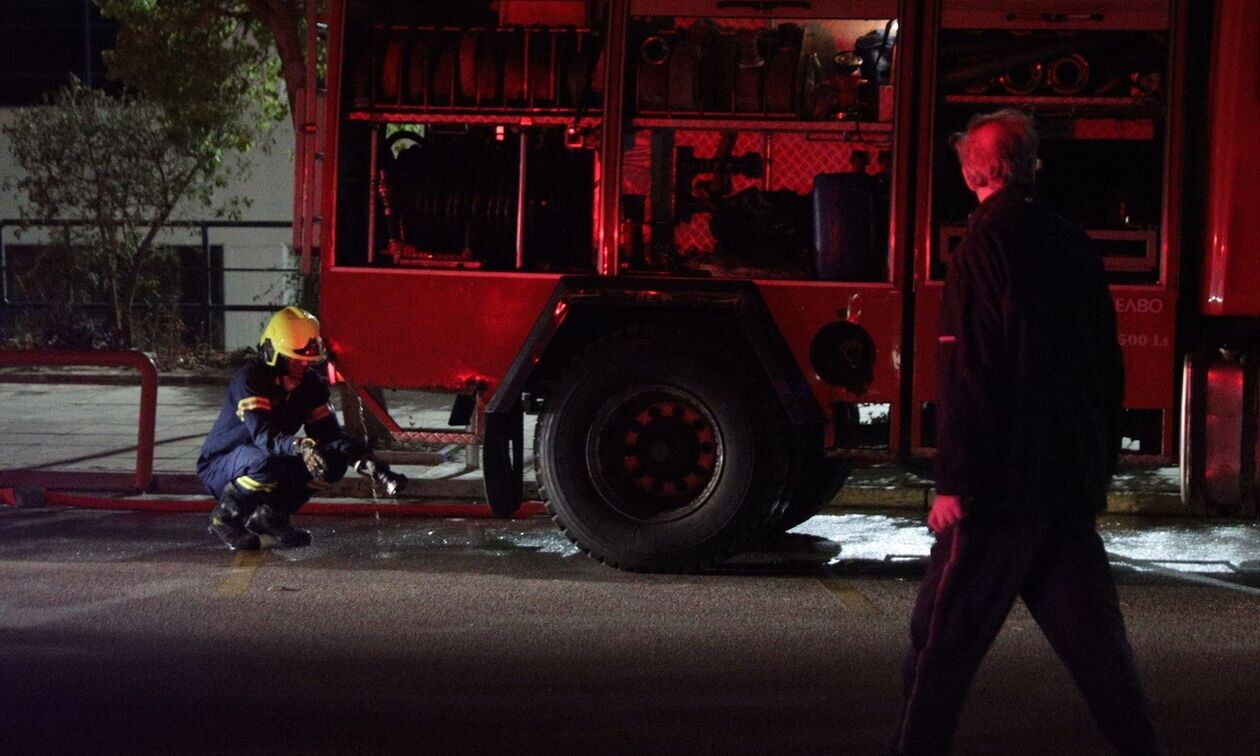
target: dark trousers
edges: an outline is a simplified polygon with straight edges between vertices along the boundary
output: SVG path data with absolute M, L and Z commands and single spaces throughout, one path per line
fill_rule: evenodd
M 895 751 L 902 753 L 948 753 L 968 688 L 976 670 L 1004 622 L 1017 596 L 1021 597 L 1051 645 L 1070 672 L 1102 732 L 1122 754 L 1163 753 L 1152 724 L 1127 638 L 1112 574 L 1092 516 L 1067 519 L 984 520 L 972 517 L 938 535 L 911 619 L 911 648 L 904 665 L 905 688 L 902 718 Z
M 214 459 L 199 474 L 208 491 L 216 497 L 222 496 L 227 485 L 235 486 L 238 500 L 247 515 L 263 503 L 269 505 L 277 514 L 286 515 L 294 513 L 310 498 L 319 486 L 314 483 L 302 460 L 297 457 L 270 455 L 254 445 L 244 445 Z M 328 451 L 326 458 L 333 473 L 330 478 L 339 479 L 345 474 L 345 459 Z

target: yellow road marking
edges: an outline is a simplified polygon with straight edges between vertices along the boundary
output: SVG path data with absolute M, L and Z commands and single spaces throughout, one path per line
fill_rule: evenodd
M 263 560 L 263 551 L 239 551 L 236 555 L 233 567 L 227 577 L 218 588 L 218 594 L 226 596 L 239 596 L 247 591 L 254 575 Z
M 846 610 L 858 614 L 875 614 L 877 610 L 873 603 L 850 581 L 836 578 L 819 578 L 818 582 L 826 590 L 837 597 Z

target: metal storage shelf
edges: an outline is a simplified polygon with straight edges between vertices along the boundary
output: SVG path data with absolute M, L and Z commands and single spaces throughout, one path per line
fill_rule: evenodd
M 770 20 L 790 19 L 821 20 L 857 18 L 894 18 L 898 11 L 898 4 L 890 0 L 770 0 L 631 0 L 631 14 L 635 16 L 649 16 L 727 18 L 764 18 Z
M 667 128 L 692 130 L 807 132 L 863 132 L 889 134 L 893 131 L 891 122 L 845 121 L 815 121 L 796 119 L 741 118 L 717 116 L 713 117 L 636 117 L 631 121 L 633 128 Z
M 384 123 L 415 123 L 544 126 L 550 125 L 571 126 L 576 119 L 581 127 L 597 126 L 602 120 L 601 115 L 579 115 L 575 113 L 523 113 L 519 111 L 488 112 L 484 109 L 455 112 L 434 112 L 427 109 L 351 110 L 346 117 L 352 121 Z M 891 122 L 861 121 L 815 121 L 785 118 L 781 119 L 714 117 L 643 117 L 631 119 L 633 128 L 669 128 L 691 130 L 775 131 L 784 132 L 857 132 L 891 134 L 893 126 Z
M 579 127 L 589 127 L 597 125 L 602 120 L 599 116 L 557 113 L 526 113 L 515 111 L 488 112 L 484 109 L 461 112 L 436 112 L 425 110 L 354 110 L 347 114 L 348 120 L 381 123 L 413 123 L 458 124 L 537 126 L 571 126 L 577 121 Z
M 1161 110 L 1163 104 L 1150 98 L 1134 97 L 1049 96 L 995 95 L 963 95 L 953 94 L 944 96 L 944 103 L 952 105 L 993 105 L 1056 108 L 1092 108 L 1114 110 L 1139 110 L 1146 109 Z

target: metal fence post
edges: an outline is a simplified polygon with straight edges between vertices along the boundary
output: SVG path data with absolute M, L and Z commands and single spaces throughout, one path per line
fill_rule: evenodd
M 194 307 L 202 313 L 205 323 L 200 331 L 206 342 L 220 348 L 225 346 L 226 328 L 215 328 L 215 318 L 229 313 L 272 312 L 276 305 L 227 304 L 226 281 L 220 288 L 220 301 L 216 303 L 215 295 L 217 276 L 232 273 L 257 274 L 265 273 L 290 274 L 299 269 L 292 267 L 227 267 L 221 262 L 216 265 L 213 258 L 214 247 L 211 236 L 215 229 L 276 229 L 292 227 L 292 221 L 210 220 L 192 221 L 168 221 L 167 229 L 186 229 L 188 233 L 198 232 L 200 249 L 205 261 L 202 270 L 193 265 L 180 267 L 180 280 L 185 281 L 204 273 L 205 295 L 197 299 L 180 299 L 177 305 L 181 314 L 190 314 Z M 48 246 L 56 246 L 59 229 L 64 244 L 68 250 L 74 241 L 73 229 L 92 225 L 84 220 L 0 218 L 0 317 L 8 317 L 10 313 L 19 310 L 24 312 L 47 306 L 43 301 L 14 301 L 8 278 L 10 271 L 8 255 L 12 252 L 3 232 L 12 226 L 49 228 L 48 240 L 39 243 Z M 93 314 L 109 311 L 109 302 L 78 302 L 79 307 Z M 192 250 L 193 244 L 178 244 L 181 249 Z M 77 300 L 76 293 L 71 290 L 71 300 Z M 75 282 L 72 276 L 69 281 L 72 288 Z M 282 290 L 287 298 L 288 288 Z
M 7 243 L 5 237 L 5 231 L 9 224 L 0 220 L 0 333 L 10 328 L 12 315 L 10 305 L 8 279 Z
M 203 337 L 206 343 L 211 343 L 213 338 L 213 331 L 211 323 L 211 312 L 213 285 L 213 267 L 211 258 L 209 234 L 209 227 L 204 223 L 200 225 L 201 251 L 205 265 L 205 289 L 203 298 Z
M 6 222 L 0 221 L 0 306 L 4 307 L 7 313 L 9 302 L 8 279 L 7 248 L 7 243 L 5 237 L 5 229 L 10 225 Z

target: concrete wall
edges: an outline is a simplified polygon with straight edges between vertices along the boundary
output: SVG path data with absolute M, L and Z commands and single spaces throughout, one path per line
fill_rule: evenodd
M 289 252 L 290 228 L 211 229 L 210 243 L 224 248 L 224 268 L 223 279 L 225 304 L 251 306 L 264 305 L 278 307 L 292 303 L 296 294 L 290 274 L 268 272 L 264 269 L 296 268 L 298 260 Z M 242 220 L 291 222 L 293 190 L 293 133 L 289 121 L 275 127 L 273 145 L 269 153 L 258 150 L 248 156 L 252 169 L 247 179 L 221 191 L 220 197 L 243 196 L 250 199 L 250 206 L 242 210 Z M 256 344 L 261 325 L 270 313 L 229 312 L 224 315 L 225 348 L 232 349 Z M 15 177 L 17 170 L 6 137 L 0 134 L 0 177 Z M 19 198 L 11 192 L 0 192 L 0 219 L 18 219 Z M 200 244 L 200 237 L 197 231 L 172 230 L 164 239 L 172 244 Z M 0 108 L 0 126 L 12 123 L 16 110 Z M 35 232 L 22 236 L 21 243 L 38 243 L 41 239 Z M 14 229 L 5 229 L 5 241 L 15 242 Z M 209 219 L 210 213 L 185 218 L 194 221 Z

